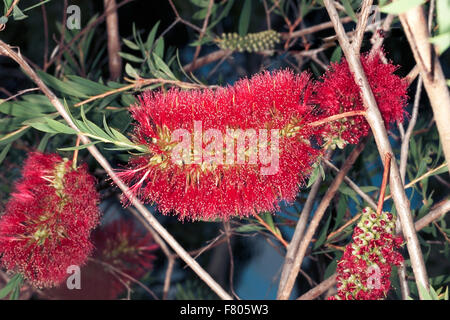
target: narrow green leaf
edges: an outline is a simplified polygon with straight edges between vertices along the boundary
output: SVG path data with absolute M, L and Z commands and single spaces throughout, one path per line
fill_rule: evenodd
M 28 16 L 23 13 L 19 8 L 18 5 L 15 5 L 13 9 L 13 17 L 15 21 L 17 21 L 22 20 L 27 18 Z
M 331 62 L 339 62 L 341 60 L 342 54 L 342 50 L 340 46 L 337 46 L 333 52 L 330 59 Z
M 244 0 L 244 2 L 240 16 L 238 29 L 239 35 L 243 36 L 247 34 L 250 22 L 252 0 Z
M 175 75 L 174 75 L 170 69 L 166 64 L 158 55 L 154 54 L 153 53 L 153 58 L 155 62 L 155 65 L 162 71 L 170 78 L 172 79 L 176 79 Z
M 399 14 L 407 11 L 410 9 L 422 4 L 426 2 L 426 0 L 396 0 L 384 6 L 380 7 L 380 11 L 384 13 L 393 14 Z
M 436 2 L 436 6 L 437 20 L 439 27 L 439 34 L 442 34 L 450 32 L 450 1 L 446 0 L 437 0 Z
M 139 46 L 133 42 L 125 38 L 122 39 L 125 45 L 129 48 L 133 50 L 139 50 Z
M 10 280 L 5 286 L 5 287 L 0 290 L 0 299 L 2 299 L 6 297 L 14 288 L 21 285 L 22 283 L 23 278 L 21 274 L 15 274 Z
M 62 148 L 58 148 L 58 150 L 63 151 L 70 151 L 81 150 L 93 145 L 94 145 L 101 142 L 102 141 L 95 141 L 90 143 L 77 146 L 71 147 Z
M 156 34 L 158 28 L 160 23 L 160 21 L 158 21 L 153 27 L 152 29 L 148 35 L 145 43 L 145 47 L 147 51 L 150 51 L 152 49 Z
M 132 62 L 141 63 L 145 61 L 143 58 L 137 57 L 133 55 L 127 53 L 119 52 L 119 55 L 123 58 L 127 60 Z
M 346 12 L 356 23 L 358 21 L 357 17 L 349 1 L 350 0 L 342 0 L 343 5 Z
M 5 145 L 18 139 L 19 138 L 29 130 L 31 128 L 28 126 L 22 126 L 22 127 L 14 131 L 4 135 L 0 137 L 0 146 Z
M 10 143 L 6 145 L 3 149 L 0 154 L 0 164 L 2 163 L 9 151 L 12 144 L 13 143 Z
M 76 134 L 77 132 L 73 129 L 66 125 L 58 121 L 51 119 L 47 118 L 46 120 L 49 127 L 53 129 L 59 133 L 70 134 Z
M 436 45 L 439 51 L 439 54 L 442 55 L 450 46 L 450 32 L 446 32 L 430 38 L 430 42 Z
M 325 242 L 327 235 L 328 228 L 331 221 L 332 216 L 330 214 L 328 218 L 328 219 L 319 236 L 313 247 L 313 251 L 314 250 L 318 248 Z
M 247 233 L 259 231 L 265 229 L 265 228 L 260 225 L 252 224 L 246 224 L 242 226 L 241 226 L 234 230 L 237 232 L 243 233 Z
M 164 43 L 164 39 L 160 37 L 156 42 L 155 49 L 154 47 L 153 53 L 157 55 L 158 57 L 163 58 L 164 54 L 164 49 L 165 45 Z
M 125 67 L 125 71 L 127 74 L 129 76 L 135 79 L 141 78 L 140 77 L 137 71 L 128 63 L 126 63 Z

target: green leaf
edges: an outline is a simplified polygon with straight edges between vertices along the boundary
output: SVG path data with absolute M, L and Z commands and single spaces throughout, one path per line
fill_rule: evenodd
M 333 226 L 333 231 L 337 229 L 340 226 L 343 219 L 347 210 L 347 200 L 345 196 L 341 196 L 338 203 L 337 211 L 337 215 L 335 221 L 334 228 Z
M 250 22 L 251 8 L 251 1 L 253 0 L 244 0 L 244 2 L 240 16 L 238 29 L 239 35 L 243 36 L 247 34 Z
M 327 267 L 324 273 L 324 279 L 328 279 L 329 277 L 335 273 L 337 266 L 337 261 L 335 260 L 333 260 Z
M 76 90 L 74 87 L 73 83 L 69 82 L 70 81 L 64 82 L 49 74 L 39 70 L 37 70 L 37 72 L 40 78 L 49 86 L 60 92 L 70 96 L 74 96 L 80 98 L 88 98 L 88 95 Z
M 430 42 L 437 46 L 440 55 L 442 55 L 450 46 L 450 32 L 446 32 L 430 38 Z
M 72 151 L 84 149 L 88 147 L 96 144 L 102 142 L 100 141 L 95 141 L 90 143 L 77 146 L 71 147 L 62 148 L 58 148 L 59 151 Z
M 313 171 L 310 176 L 308 181 L 307 188 L 311 187 L 316 181 L 319 176 L 320 169 L 318 164 L 314 164 L 313 167 L 314 167 Z
M 139 50 L 139 46 L 133 42 L 125 38 L 122 39 L 125 45 L 129 48 L 133 50 Z
M 432 296 L 428 290 L 421 284 L 419 282 L 418 287 L 419 294 L 422 300 L 433 300 Z
M 19 138 L 28 131 L 30 127 L 26 126 L 22 126 L 22 127 L 14 131 L 4 135 L 0 137 L 0 146 L 5 145 L 18 139 Z
M 343 5 L 346 12 L 356 23 L 358 21 L 357 17 L 349 1 L 350 0 L 342 0 Z
M 148 35 L 147 39 L 145 43 L 145 47 L 148 52 L 152 48 L 156 34 L 158 28 L 160 23 L 160 21 L 158 21 L 153 27 L 149 34 Z
M 399 14 L 407 11 L 410 9 L 422 4 L 426 2 L 426 0 L 396 0 L 384 6 L 380 7 L 380 11 L 384 13 L 393 14 Z
M 364 193 L 368 193 L 379 190 L 379 187 L 373 186 L 361 186 L 360 188 Z
M 236 232 L 247 233 L 259 231 L 265 229 L 265 228 L 260 225 L 252 224 L 246 224 L 244 225 L 239 227 L 235 229 Z
M 141 63 L 145 61 L 143 58 L 137 57 L 133 55 L 127 53 L 119 52 L 119 55 L 123 58 L 127 60 L 132 62 Z
M 164 40 L 163 38 L 159 38 L 156 43 L 153 53 L 157 55 L 158 57 L 163 58 L 164 54 Z
M 436 2 L 436 6 L 437 20 L 439 27 L 439 34 L 443 35 L 442 34 L 450 32 L 450 1 L 446 0 L 437 0 Z
M 128 63 L 126 63 L 125 67 L 125 71 L 127 74 L 128 75 L 133 78 L 136 79 L 140 78 L 140 77 L 137 71 Z
M 8 17 L 4 16 L 1 16 L 0 19 L 0 24 L 6 24 L 8 21 Z
M 26 8 L 26 9 L 23 10 L 23 12 L 25 12 L 35 8 L 44 4 L 52 0 L 44 0 L 36 4 Z
M 328 219 L 319 236 L 313 247 L 313 251 L 314 250 L 318 248 L 325 242 L 327 235 L 328 228 L 331 221 L 332 216 L 330 214 L 328 218 Z
M 77 134 L 75 130 L 60 122 L 52 119 L 50 118 L 34 118 L 36 119 L 31 119 L 24 122 L 24 124 L 28 125 L 38 130 L 45 132 L 52 133 L 75 134 Z
M 339 62 L 341 60 L 342 54 L 342 50 L 340 46 L 337 46 L 333 52 L 330 59 L 331 62 Z
M 15 21 L 23 20 L 24 19 L 28 17 L 28 16 L 23 13 L 19 8 L 18 5 L 15 5 L 13 9 L 13 17 Z
M 355 191 L 349 187 L 343 184 L 341 184 L 340 188 L 339 186 L 339 191 L 343 194 L 344 194 L 352 198 L 355 202 L 355 203 L 359 204 L 359 199 L 358 201 L 357 195 Z
M 199 7 L 205 8 L 208 7 L 209 3 L 209 0 L 190 0 L 191 3 Z
M 172 79 L 176 79 L 175 75 L 174 75 L 170 69 L 166 64 L 158 55 L 154 54 L 153 53 L 153 58 L 155 62 L 155 65 L 162 71 L 170 78 Z
M 218 18 L 211 22 L 208 26 L 207 31 L 211 30 L 211 29 L 219 23 L 224 17 L 228 16 L 231 9 L 234 3 L 234 0 L 228 0 L 224 8 Z
M 6 285 L 5 287 L 0 290 L 0 299 L 1 299 L 5 298 L 8 294 L 13 292 L 18 286 L 19 290 L 21 286 L 23 281 L 23 276 L 20 274 L 15 274 Z
M 12 4 L 14 0 L 3 0 L 4 4 L 4 13 L 5 15 Z
M 9 151 L 12 144 L 13 143 L 10 143 L 6 145 L 3 149 L 0 154 L 0 164 L 2 163 L 6 156 Z
M 47 145 L 49 140 L 55 134 L 47 133 L 46 133 L 41 140 L 39 144 L 37 149 L 42 152 L 45 152 L 45 149 Z

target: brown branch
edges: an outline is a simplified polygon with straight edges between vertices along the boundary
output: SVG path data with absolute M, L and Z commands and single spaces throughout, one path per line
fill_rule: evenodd
M 280 299 L 285 300 L 289 299 L 294 284 L 308 247 L 325 212 L 338 190 L 342 182 L 352 166 L 366 145 L 367 139 L 365 139 L 356 146 L 344 163 L 340 171 L 333 181 L 316 210 L 303 239 L 300 244 L 290 273 L 287 279 L 286 284 L 278 293 L 277 298 Z
M 303 237 L 304 232 L 312 209 L 321 184 L 322 179 L 320 175 L 312 186 L 305 203 L 303 209 L 301 213 L 295 229 L 294 234 L 287 248 L 287 251 L 285 256 L 279 283 L 278 290 L 281 290 L 285 285 L 289 274 L 292 268 L 293 263 L 298 250 L 299 245 Z
M 390 153 L 386 153 L 385 155 L 384 168 L 382 182 L 380 190 L 380 193 L 376 212 L 378 216 L 380 216 L 382 212 L 384 202 L 385 198 L 385 193 L 389 177 L 391 159 L 392 157 Z
M 119 78 L 121 74 L 122 68 L 122 59 L 119 54 L 121 46 L 120 44 L 119 25 L 119 21 L 118 17 L 116 0 L 104 0 L 104 9 L 107 13 L 106 18 L 107 46 L 108 50 L 108 58 L 110 79 L 115 80 Z
M 258 222 L 262 225 L 270 232 L 282 243 L 284 247 L 287 247 L 288 245 L 288 243 L 284 240 L 282 236 L 278 234 L 273 230 L 272 229 L 257 213 L 254 217 L 258 220 Z
M 359 53 L 364 36 L 370 12 L 372 6 L 373 0 L 367 0 L 362 2 L 362 5 L 361 14 L 359 15 L 353 42 L 352 43 L 353 49 L 354 51 Z
M 48 63 L 47 68 L 52 65 L 55 61 L 59 60 L 63 54 L 66 50 L 70 49 L 70 47 L 90 30 L 97 25 L 105 20 L 106 16 L 112 11 L 108 10 L 101 15 L 96 19 L 89 24 L 79 32 L 66 44 L 60 44 L 58 52 Z M 136 0 L 123 0 L 123 1 L 116 5 L 116 10 L 123 6 L 123 5 Z M 65 23 L 62 24 L 65 25 Z
M 194 69 L 195 69 L 196 61 L 200 52 L 201 46 L 201 44 L 200 44 L 205 34 L 208 24 L 211 13 L 212 8 L 214 3 L 214 0 L 209 0 L 209 5 L 208 3 L 207 11 L 203 24 L 199 37 L 199 40 L 198 38 L 199 43 L 196 48 L 193 59 L 192 64 Z
M 409 42 L 425 86 L 434 115 L 447 165 L 450 171 L 450 127 L 448 123 L 450 118 L 450 95 L 442 68 L 433 46 L 429 40 L 430 36 L 422 6 L 417 6 L 400 15 L 400 20 Z
M 377 205 L 373 199 L 367 194 L 354 182 L 347 176 L 344 177 L 344 182 L 352 189 L 376 211 Z M 339 173 L 340 170 L 329 161 L 325 159 L 324 162 L 325 164 L 336 172 Z
M 312 300 L 318 297 L 333 286 L 336 282 L 336 280 L 337 274 L 335 273 L 315 287 L 311 289 L 307 292 L 298 298 L 296 299 L 299 300 Z

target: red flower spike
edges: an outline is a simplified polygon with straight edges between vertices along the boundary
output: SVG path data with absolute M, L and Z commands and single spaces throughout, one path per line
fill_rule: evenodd
M 355 226 L 352 238 L 353 242 L 347 245 L 343 255 L 337 266 L 337 287 L 338 291 L 336 295 L 328 298 L 331 300 L 377 300 L 385 298 L 390 288 L 390 278 L 392 265 L 400 265 L 403 261 L 403 257 L 395 249 L 399 248 L 403 241 L 400 237 L 394 237 L 395 224 L 390 213 L 383 212 L 379 217 L 371 208 L 365 208 L 362 212 L 362 216 L 357 226 Z
M 312 91 L 309 74 L 294 75 L 291 71 L 279 71 L 273 73 L 265 72 L 248 79 L 241 80 L 226 88 L 184 91 L 172 89 L 166 92 L 146 92 L 131 109 L 132 116 L 136 121 L 133 142 L 146 146 L 150 153 L 130 159 L 127 170 L 119 171 L 119 176 L 129 185 L 133 194 L 145 202 L 155 202 L 163 214 L 175 213 L 181 221 L 186 218 L 193 220 L 221 218 L 226 219 L 234 215 L 249 216 L 262 211 L 276 212 L 280 200 L 293 201 L 301 184 L 311 171 L 312 165 L 323 152 L 311 144 L 321 141 L 322 128 L 306 125 L 321 118 L 310 103 Z M 235 137 L 226 130 L 254 130 L 258 144 L 258 152 L 248 147 L 238 150 Z M 178 129 L 184 129 L 189 137 L 187 157 L 177 162 L 170 158 L 178 141 L 170 139 Z M 210 129 L 215 129 L 223 138 L 223 144 L 218 145 L 218 153 L 223 162 L 207 162 L 209 154 L 205 151 L 214 141 L 204 135 Z M 264 147 L 270 158 L 270 164 L 259 161 L 250 164 L 250 155 L 260 156 Z M 276 145 L 270 130 L 277 131 L 279 135 L 279 152 L 271 155 L 271 147 Z M 262 170 L 272 164 L 275 157 L 279 157 L 273 174 L 261 174 Z M 240 152 L 247 154 L 245 163 L 236 163 Z M 235 144 L 228 150 L 226 141 L 229 137 Z M 261 143 L 263 130 L 267 130 L 265 144 Z M 226 163 L 229 152 L 234 158 L 232 163 Z M 196 147 L 196 141 L 200 141 L 200 153 Z
M 150 233 L 139 230 L 133 221 L 120 219 L 101 226 L 93 232 L 92 238 L 95 248 L 93 254 L 93 259 L 88 262 L 81 270 L 81 290 L 69 290 L 64 284 L 44 292 L 53 299 L 81 299 L 86 300 L 109 299 L 116 299 L 126 288 L 125 284 L 130 282 L 130 277 L 139 280 L 153 269 L 153 263 L 156 259 L 155 252 L 158 248 Z
M 387 128 L 395 121 L 402 121 L 405 113 L 404 109 L 408 100 L 407 92 L 408 84 L 405 80 L 394 74 L 398 67 L 390 63 L 384 64 L 381 60 L 380 55 L 369 56 L 369 54 L 363 54 L 361 57 L 361 62 L 376 101 Z M 322 82 L 318 82 L 316 85 L 315 101 L 325 113 L 329 116 L 351 111 L 360 110 L 364 110 L 363 104 L 360 94 L 360 88 L 355 82 L 346 60 L 344 59 L 339 63 L 332 63 L 331 68 L 327 70 L 322 78 Z M 370 128 L 363 116 L 358 116 L 348 119 L 344 118 L 340 121 L 331 122 L 327 131 L 332 135 L 326 138 L 332 147 L 336 145 L 342 148 L 346 143 L 356 144 L 360 139 L 368 134 Z
M 99 196 L 95 188 L 95 180 L 88 172 L 84 165 L 73 170 L 71 162 L 55 154 L 44 154 L 36 152 L 30 154 L 25 163 L 22 173 L 23 178 L 16 183 L 15 190 L 6 206 L 6 211 L 0 220 L 0 242 L 1 264 L 8 269 L 21 273 L 36 287 L 49 287 L 59 284 L 68 276 L 67 269 L 70 265 L 82 265 L 92 250 L 92 245 L 89 238 L 91 230 L 98 224 L 100 214 L 97 205 L 99 200 Z

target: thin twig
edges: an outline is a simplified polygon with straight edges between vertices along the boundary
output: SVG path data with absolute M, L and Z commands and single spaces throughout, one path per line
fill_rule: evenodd
M 296 299 L 299 300 L 312 300 L 316 298 L 322 294 L 330 288 L 336 283 L 336 279 L 337 275 L 336 273 L 331 276 L 319 284 L 315 287 L 311 289 L 307 292 L 298 298 Z
M 353 42 L 352 43 L 353 49 L 354 51 L 359 53 L 364 36 L 369 16 L 372 6 L 373 0 L 367 0 L 362 2 L 361 14 L 359 15 Z
M 274 231 L 257 213 L 254 217 L 258 220 L 258 222 L 262 225 L 270 232 L 282 243 L 284 247 L 287 247 L 288 245 L 288 243 L 284 240 L 282 236 Z
M 285 285 L 278 293 L 277 298 L 280 299 L 285 300 L 289 299 L 294 284 L 308 247 L 325 212 L 334 196 L 337 192 L 346 174 L 347 174 L 359 155 L 363 150 L 368 139 L 365 139 L 356 146 L 344 163 L 340 171 L 333 181 L 317 208 L 306 232 L 299 246 L 297 254 Z
M 316 197 L 319 190 L 322 179 L 320 175 L 312 186 L 307 198 L 305 204 L 301 213 L 295 229 L 294 234 L 287 248 L 287 251 L 285 256 L 280 278 L 278 289 L 279 290 L 285 286 L 286 282 L 294 261 L 294 259 L 297 253 L 300 242 L 302 240 L 305 229 Z
M 224 221 L 226 222 L 223 222 L 228 251 L 230 264 L 229 277 L 229 282 L 230 290 L 234 297 L 236 297 L 239 301 L 240 299 L 234 289 L 234 259 L 232 247 L 231 242 L 231 238 L 230 225 L 229 221 Z
M 400 162 L 399 167 L 401 178 L 403 183 L 405 183 L 406 170 L 408 157 L 410 139 L 412 135 L 418 116 L 418 112 L 421 93 L 421 89 L 422 87 L 423 81 L 421 76 L 419 76 L 413 107 L 411 118 L 409 122 L 408 127 L 402 139 L 401 149 Z
M 212 8 L 214 4 L 214 0 L 209 0 L 209 4 L 208 5 L 206 14 L 201 31 L 199 35 L 199 39 L 198 40 L 199 44 L 197 46 L 195 50 L 194 56 L 192 62 L 193 68 L 195 68 L 196 62 L 197 59 L 201 49 L 201 42 L 205 34 L 208 24 L 211 13 Z
M 382 182 L 380 190 L 379 198 L 376 212 L 378 217 L 379 216 L 380 216 L 382 212 L 383 207 L 385 198 L 385 193 L 388 182 L 390 171 L 390 165 L 392 157 L 390 153 L 386 153 L 385 156 L 384 166 Z
M 377 206 L 374 200 L 367 194 L 354 182 L 347 176 L 344 177 L 344 182 L 352 189 L 375 210 L 376 210 Z M 335 166 L 330 161 L 325 159 L 324 162 L 326 165 L 338 173 L 339 173 L 339 169 Z

